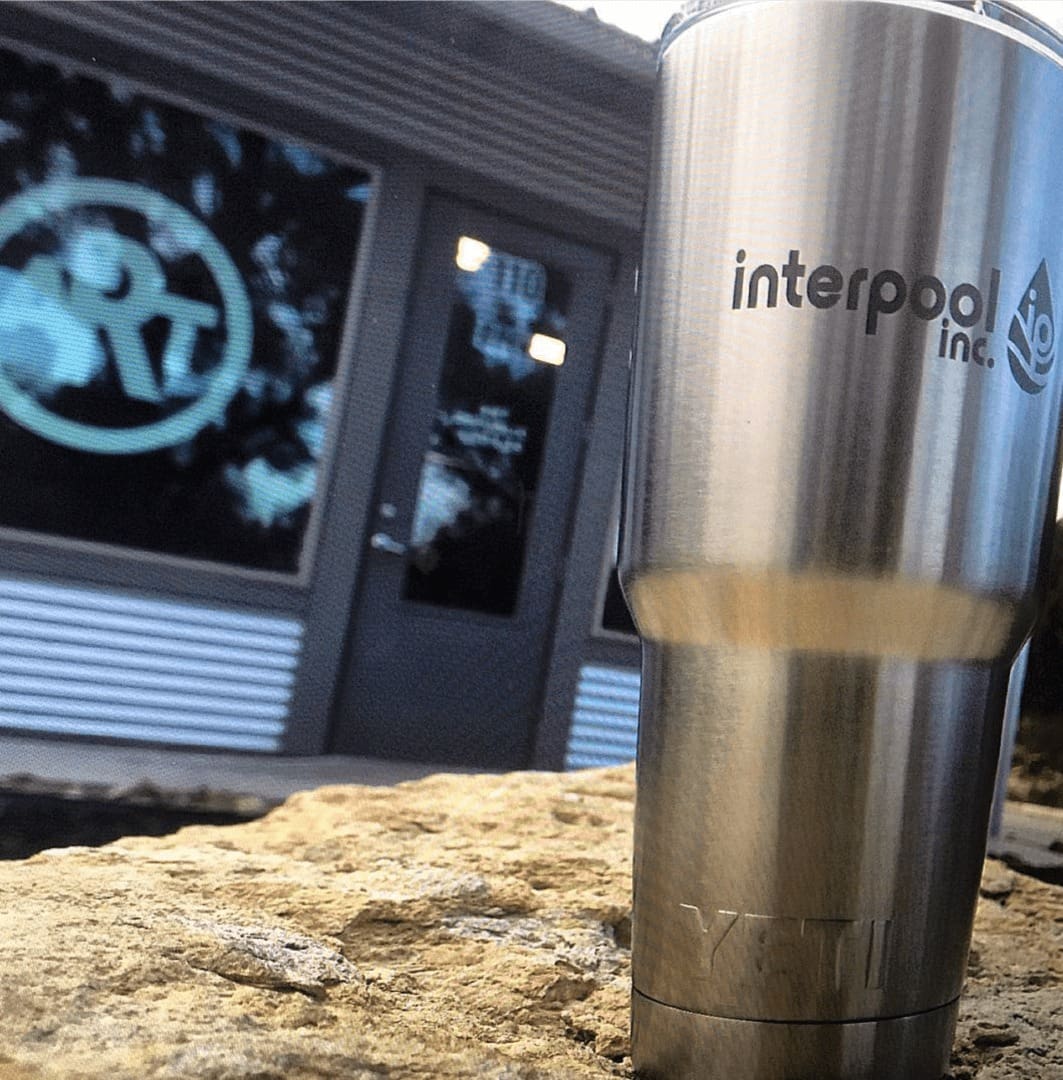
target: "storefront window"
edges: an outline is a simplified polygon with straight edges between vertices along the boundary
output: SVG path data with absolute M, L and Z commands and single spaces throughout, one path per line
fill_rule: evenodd
M 353 261 L 371 188 L 371 175 L 294 144 L 283 143 L 133 92 L 120 81 L 86 77 L 0 49 L 0 527 L 289 574 L 298 571 L 318 489 Z

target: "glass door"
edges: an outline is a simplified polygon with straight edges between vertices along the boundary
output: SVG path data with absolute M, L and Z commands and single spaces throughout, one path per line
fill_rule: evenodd
M 355 610 L 349 658 L 336 721 L 336 751 L 491 766 L 526 765 L 530 753 L 582 444 L 583 428 L 594 386 L 599 336 L 612 260 L 602 253 L 452 202 L 431 204 L 380 478 L 375 522 Z

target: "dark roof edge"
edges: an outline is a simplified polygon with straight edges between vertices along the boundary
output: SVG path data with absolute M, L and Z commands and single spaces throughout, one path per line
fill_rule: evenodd
M 549 0 L 475 0 L 474 6 L 478 14 L 526 33 L 530 32 L 547 40 L 552 46 L 569 52 L 582 54 L 582 58 L 601 68 L 641 83 L 652 85 L 655 79 L 657 51 L 656 44 L 648 42 L 602 21 L 588 13 L 580 12 Z

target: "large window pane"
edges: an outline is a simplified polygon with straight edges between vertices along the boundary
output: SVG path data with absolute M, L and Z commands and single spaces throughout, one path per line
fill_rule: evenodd
M 370 175 L 310 151 L 133 92 L 119 81 L 86 77 L 0 49 L 0 526 L 270 571 L 298 571 L 317 488 L 354 255 L 370 190 Z

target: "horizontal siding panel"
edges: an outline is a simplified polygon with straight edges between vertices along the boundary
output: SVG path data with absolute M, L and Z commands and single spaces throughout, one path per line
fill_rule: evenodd
M 249 682 L 239 668 L 230 668 L 233 677 L 228 680 L 157 671 L 141 671 L 84 663 L 71 663 L 36 657 L 7 656 L 0 643 L 0 685 L 16 688 L 12 679 L 27 676 L 37 676 L 45 680 L 85 680 L 93 684 L 112 684 L 158 691 L 168 690 L 236 697 L 242 700 L 285 703 L 290 695 L 291 678 L 284 686 L 261 685 L 259 681 Z
M 565 763 L 567 770 L 624 763 L 634 759 L 637 749 L 638 714 L 641 677 L 637 670 L 586 664 L 581 667 L 573 705 Z
M 161 653 L 173 656 L 203 659 L 214 659 L 223 656 L 249 666 L 278 666 L 295 668 L 297 657 L 283 653 L 220 647 L 216 642 L 203 643 L 179 641 L 147 634 L 136 634 L 110 631 L 105 634 L 91 628 L 63 625 L 59 620 L 47 621 L 0 617 L 0 635 L 9 634 L 38 640 L 67 642 Z
M 633 741 L 637 727 L 637 716 L 610 716 L 600 713 L 590 713 L 580 710 L 574 710 L 572 716 L 573 725 L 578 725 L 577 732 L 572 738 L 583 736 L 613 738 L 622 742 L 629 732 Z
M 131 725 L 102 721 L 97 722 L 40 716 L 25 717 L 6 713 L 0 708 L 0 725 L 35 733 L 158 743 L 196 748 L 211 748 L 271 752 L 279 751 L 281 743 L 278 736 L 232 732 L 200 731 L 179 727 L 139 724 Z
M 251 672 L 243 665 L 215 660 L 205 660 L 137 652 L 91 645 L 75 645 L 0 634 L 0 665 L 8 658 L 38 657 L 45 661 L 92 663 L 112 666 L 128 675 L 135 671 L 164 674 L 177 673 L 221 679 L 234 685 L 250 678 L 258 685 L 290 689 L 294 681 L 295 663 L 292 658 L 280 658 L 277 671 L 256 666 Z M 212 650 L 212 656 L 219 656 L 218 650 Z
M 256 50 L 279 63 L 296 59 L 302 71 L 310 71 L 325 58 L 322 80 L 334 71 L 337 80 L 328 90 L 345 104 L 351 102 L 352 80 L 339 75 L 346 64 L 359 72 L 359 85 L 352 91 L 386 108 L 398 97 L 416 100 L 421 115 L 431 115 L 439 106 L 441 85 L 448 88 L 449 123 L 468 139 L 509 146 L 516 131 L 520 133 L 519 151 L 526 157 L 554 163 L 556 174 L 561 173 L 582 184 L 612 182 L 614 191 L 627 192 L 641 180 L 636 158 L 632 157 L 628 129 L 611 113 L 582 106 L 590 114 L 584 117 L 564 98 L 553 102 L 549 86 L 535 86 L 535 125 L 528 123 L 529 88 L 498 72 L 489 77 L 461 64 L 465 59 L 425 39 L 418 47 L 417 64 L 411 64 L 406 36 L 383 23 L 376 24 L 371 46 L 349 26 L 333 26 L 334 34 L 312 31 L 311 20 L 304 17 L 302 30 L 308 44 L 295 43 L 291 49 L 272 48 L 266 35 L 255 35 L 246 40 L 257 40 Z M 213 22 L 227 23 L 234 33 L 247 26 L 247 18 L 237 18 L 232 8 L 215 8 L 208 13 Z M 579 154 L 558 162 L 558 130 L 581 142 Z M 256 21 L 282 23 L 268 7 L 256 13 Z M 179 9 L 169 8 L 171 15 L 187 15 Z M 342 51 L 333 48 L 342 39 Z
M 584 665 L 581 671 L 581 682 L 598 684 L 618 689 L 627 688 L 628 692 L 633 691 L 637 697 L 641 686 L 641 675 L 637 669 L 624 669 L 608 667 L 597 665 Z
M 0 579 L 0 598 L 41 601 L 51 604 L 133 615 L 148 615 L 155 618 L 234 630 L 245 630 L 297 639 L 302 633 L 302 624 L 295 619 L 210 608 L 204 605 L 148 599 L 84 588 L 24 580 Z
M 476 60 L 441 43 L 427 35 L 420 35 L 417 46 L 418 72 L 413 73 L 427 103 L 438 100 L 440 86 L 445 82 L 482 102 L 488 96 L 503 115 L 522 123 L 527 120 L 527 113 L 506 101 L 526 103 L 529 92 L 534 91 L 536 115 L 553 128 L 587 137 L 591 151 L 617 155 L 631 169 L 633 164 L 618 151 L 631 136 L 628 118 L 584 100 L 575 111 L 571 98 L 559 93 L 548 83 L 539 82 L 533 87 L 504 69 L 492 68 L 488 74 Z M 376 49 L 369 49 L 366 31 L 351 19 L 325 15 L 327 9 L 317 5 L 299 16 L 301 35 L 312 47 L 308 56 L 328 54 L 337 74 L 349 56 L 357 55 L 368 63 L 383 62 L 382 57 L 409 69 L 409 33 L 378 18 L 372 23 L 372 41 Z M 213 8 L 210 15 L 225 19 L 238 7 L 245 13 L 253 6 L 255 19 L 270 22 L 278 29 L 287 28 L 277 16 L 282 9 L 275 7 L 262 12 L 256 4 L 242 3 Z
M 121 720 L 131 723 L 141 722 L 200 728 L 206 727 L 221 730 L 251 730 L 281 733 L 284 725 L 275 721 L 252 718 L 240 718 L 189 711 L 177 708 L 172 709 L 144 706 L 133 706 L 94 701 L 76 700 L 53 696 L 18 694 L 0 690 L 0 708 L 7 714 L 20 713 Z
M 65 624 L 107 631 L 114 630 L 136 634 L 145 633 L 161 638 L 215 643 L 259 650 L 288 650 L 298 647 L 298 637 L 287 638 L 235 629 L 197 625 L 173 620 L 97 611 L 92 609 L 67 605 L 58 608 L 54 603 L 8 599 L 2 602 L 4 615 L 44 621 L 61 621 Z
M 639 703 L 637 697 L 633 700 L 623 696 L 600 693 L 596 690 L 594 694 L 586 693 L 579 693 L 575 700 L 575 708 L 583 710 L 601 712 L 609 714 L 638 715 Z
M 216 77 L 230 78 L 236 85 L 346 126 L 353 136 L 347 151 L 358 157 L 357 134 L 359 130 L 434 158 L 439 158 L 633 228 L 639 228 L 648 156 L 648 121 L 634 122 L 631 114 L 648 116 L 649 87 L 632 79 L 632 110 L 624 114 L 557 92 L 545 78 L 520 77 L 434 39 L 431 23 L 421 32 L 396 24 L 374 4 L 67 3 L 55 2 L 33 8 L 50 18 Z M 653 70 L 647 58 L 645 76 Z
M 274 751 L 282 746 L 303 634 L 302 625 L 294 619 L 128 595 L 113 591 L 0 578 L 0 727 L 22 731 L 219 748 Z
M 617 764 L 615 757 L 611 754 L 598 755 L 586 754 L 572 754 L 566 761 L 566 769 L 571 770 L 589 768 L 598 768 L 611 766 Z
M 614 731 L 612 738 L 607 732 L 603 732 L 601 739 L 593 739 L 587 732 L 582 732 L 579 737 L 570 741 L 568 747 L 570 752 L 576 754 L 598 754 L 613 758 L 616 761 L 630 761 L 635 755 L 638 745 L 633 734 L 630 739 L 619 739 Z
M 78 699 L 83 701 L 152 706 L 183 710 L 193 710 L 237 716 L 274 719 L 283 719 L 288 711 L 285 703 L 255 701 L 162 689 L 120 685 L 102 685 L 96 682 L 14 675 L 0 673 L 0 698 L 12 703 L 19 694 Z

